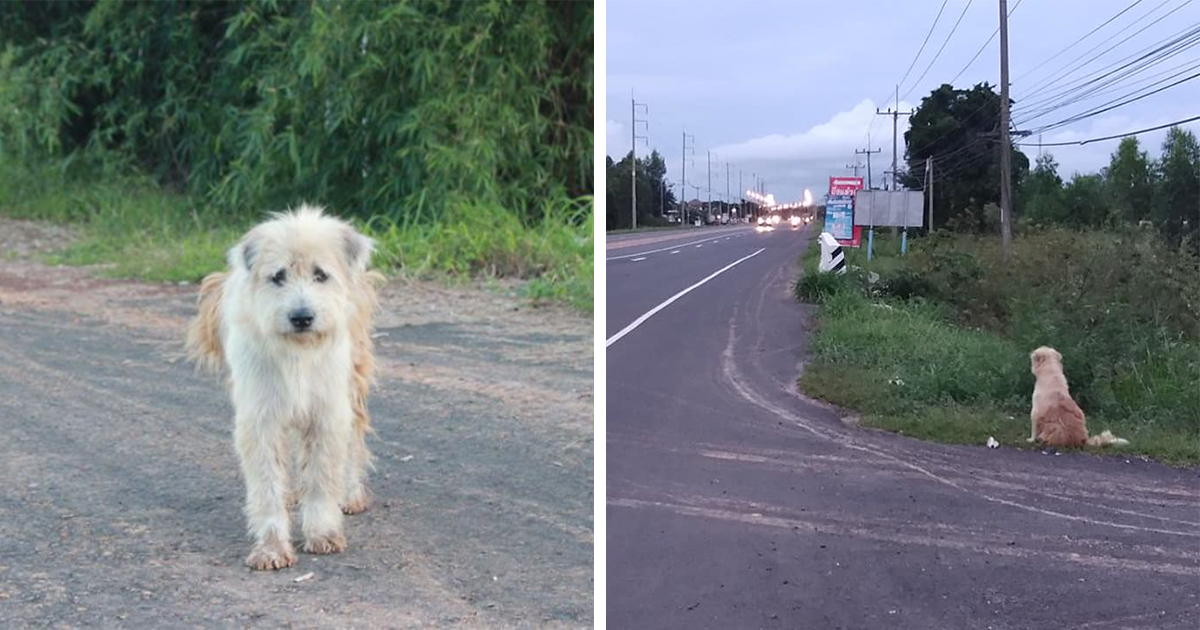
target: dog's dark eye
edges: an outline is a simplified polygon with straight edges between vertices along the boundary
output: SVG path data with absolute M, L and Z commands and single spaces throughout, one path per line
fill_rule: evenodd
M 316 267 L 313 276 L 315 281 L 319 283 L 325 283 L 328 279 L 328 275 L 320 267 Z
M 269 278 L 271 282 L 277 286 L 282 286 L 286 279 L 286 271 L 282 269 L 274 274 Z

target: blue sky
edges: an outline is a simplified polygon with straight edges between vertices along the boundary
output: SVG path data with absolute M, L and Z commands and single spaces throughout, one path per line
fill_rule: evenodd
M 754 172 L 768 181 L 768 189 L 781 201 L 797 200 L 807 187 L 819 198 L 832 175 L 849 175 L 855 148 L 864 148 L 871 133 L 873 176 L 878 184 L 892 159 L 892 119 L 875 115 L 876 107 L 894 106 L 895 86 L 910 65 L 942 4 L 942 0 L 858 1 L 609 0 L 606 4 L 606 154 L 618 157 L 629 152 L 630 94 L 649 105 L 649 148 L 659 150 L 667 160 L 669 181 L 679 182 L 682 129 L 695 136 L 695 154 L 688 166 L 688 183 L 701 185 L 700 197 L 707 196 L 706 151 L 713 151 L 713 197 L 726 193 L 725 162 L 731 163 L 730 190 L 736 198 L 739 169 L 746 189 Z M 1010 72 L 1015 119 L 1024 128 L 1053 122 L 1115 98 L 1200 63 L 1200 45 L 1183 51 L 1165 62 L 1114 85 L 1112 90 L 1030 121 L 1023 121 L 1022 104 L 1053 95 L 1053 90 L 1200 23 L 1200 4 L 1181 0 L 1144 0 L 1103 28 L 1040 67 L 1051 56 L 1134 3 L 1127 0 L 1010 0 Z M 929 41 L 900 90 L 900 110 L 912 109 L 928 92 L 963 71 L 954 85 L 962 88 L 984 81 L 999 83 L 998 38 L 994 39 L 971 66 L 966 64 L 998 26 L 997 0 L 948 0 Z M 1200 114 L 1200 80 L 1194 80 L 1138 102 L 1043 134 L 1045 142 L 1078 140 L 1152 126 Z M 1051 149 L 1065 179 L 1075 171 L 1094 172 L 1108 163 L 1115 141 Z M 1144 150 L 1157 157 L 1165 130 L 1140 136 Z M 962 21 L 924 77 L 920 78 L 961 14 Z M 900 118 L 900 160 L 906 119 Z M 1128 41 L 1101 55 L 1111 46 L 1132 35 Z M 1200 122 L 1186 125 L 1200 134 Z M 1025 147 L 1032 160 L 1038 148 Z M 639 144 L 639 156 L 650 151 Z M 689 184 L 688 199 L 697 194 Z

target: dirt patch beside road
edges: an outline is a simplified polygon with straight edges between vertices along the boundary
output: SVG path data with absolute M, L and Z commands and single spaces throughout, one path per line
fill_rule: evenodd
M 302 556 L 298 567 L 271 574 L 252 573 L 241 564 L 249 546 L 240 509 L 242 489 L 230 436 L 232 411 L 218 378 L 197 374 L 182 358 L 182 334 L 194 307 L 195 285 L 143 284 L 100 277 L 95 269 L 46 266 L 39 257 L 69 241 L 70 232 L 41 224 L 0 219 L 0 477 L 0 627 L 97 625 L 105 627 L 283 626 L 590 626 L 592 621 L 592 322 L 564 308 L 529 308 L 523 300 L 492 291 L 393 280 L 383 292 L 378 327 L 380 381 L 371 401 L 378 436 L 370 443 L 378 461 L 371 485 L 377 499 L 371 511 L 348 520 L 349 552 L 335 556 Z

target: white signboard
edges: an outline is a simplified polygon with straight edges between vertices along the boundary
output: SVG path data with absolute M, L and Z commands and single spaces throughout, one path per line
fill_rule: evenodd
M 925 201 L 923 191 L 904 191 L 860 190 L 855 199 L 854 224 L 861 226 L 923 227 Z

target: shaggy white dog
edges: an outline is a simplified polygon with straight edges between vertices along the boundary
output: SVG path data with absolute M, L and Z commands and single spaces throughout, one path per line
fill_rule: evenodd
M 365 480 L 371 459 L 364 440 L 370 424 L 365 401 L 373 369 L 372 320 L 376 304 L 376 285 L 383 277 L 367 269 L 374 243 L 343 221 L 323 214 L 321 207 L 301 206 L 298 210 L 278 214 L 252 229 L 227 254 L 229 270 L 207 276 L 201 285 L 198 316 L 192 321 L 187 340 L 189 356 L 202 366 L 228 369 L 230 393 L 236 412 L 234 438 L 247 488 L 245 511 L 254 545 L 245 563 L 258 571 L 293 566 L 297 557 L 291 541 L 288 502 L 298 496 L 305 552 L 322 554 L 345 550 L 342 515 L 362 512 L 370 502 Z M 294 468 L 298 481 L 293 492 L 289 477 Z

